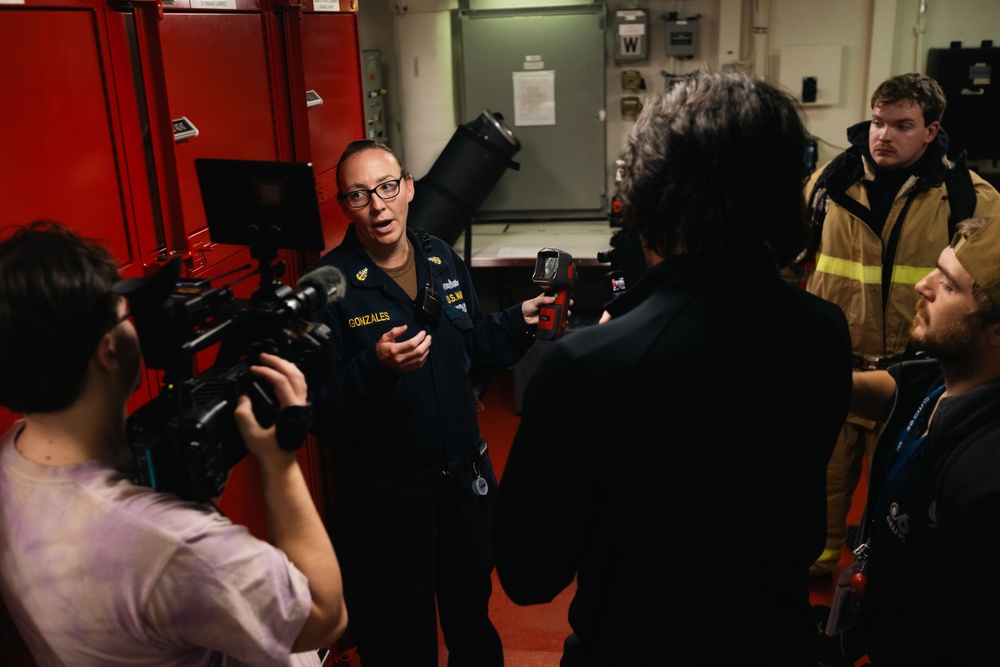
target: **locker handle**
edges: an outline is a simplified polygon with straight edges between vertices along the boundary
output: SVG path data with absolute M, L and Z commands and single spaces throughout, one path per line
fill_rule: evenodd
M 306 91 L 306 96 L 307 108 L 323 104 L 323 100 L 314 89 Z
M 962 95 L 975 96 L 981 96 L 985 94 L 985 89 L 981 87 L 975 90 L 967 88 L 962 88 L 961 93 Z
M 199 136 L 199 130 L 185 115 L 180 118 L 172 120 L 173 134 L 175 143 L 179 143 L 188 139 Z

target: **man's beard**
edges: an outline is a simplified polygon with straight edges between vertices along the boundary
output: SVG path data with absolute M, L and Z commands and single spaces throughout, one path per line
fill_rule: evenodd
M 959 319 L 936 323 L 932 326 L 929 317 L 926 301 L 922 296 L 918 301 L 911 331 L 911 343 L 917 349 L 942 362 L 950 364 L 961 364 L 972 361 L 977 357 L 975 338 L 983 323 L 979 312 L 969 313 Z M 917 333 L 918 325 L 923 322 L 923 333 Z

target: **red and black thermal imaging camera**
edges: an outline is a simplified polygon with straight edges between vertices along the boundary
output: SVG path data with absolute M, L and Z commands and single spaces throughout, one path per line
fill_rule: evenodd
M 576 267 L 572 257 L 569 253 L 553 248 L 544 248 L 538 252 L 532 281 L 546 293 L 557 297 L 555 303 L 543 305 L 540 309 L 536 334 L 536 338 L 551 340 L 558 338 L 563 332 L 568 318 L 570 304 L 577 279 Z

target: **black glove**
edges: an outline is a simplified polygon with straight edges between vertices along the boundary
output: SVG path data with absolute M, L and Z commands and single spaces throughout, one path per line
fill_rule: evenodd
M 313 409 L 311 404 L 304 405 L 293 405 L 282 408 L 275 416 L 276 436 L 279 446 L 286 451 L 295 451 L 303 445 L 313 419 Z

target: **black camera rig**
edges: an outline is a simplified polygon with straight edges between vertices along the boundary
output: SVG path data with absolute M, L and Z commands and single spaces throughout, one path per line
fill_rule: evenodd
M 297 364 L 312 387 L 329 381 L 334 369 L 326 350 L 330 329 L 304 318 L 343 296 L 344 278 L 334 267 L 323 267 L 300 278 L 296 291 L 279 281 L 285 265 L 275 261 L 278 248 L 321 250 L 323 244 L 315 188 L 310 164 L 199 159 L 196 164 L 213 241 L 246 245 L 259 267 L 243 266 L 247 273 L 224 285 L 212 288 L 211 281 L 181 279 L 181 258 L 174 257 L 151 276 L 121 281 L 115 291 L 127 297 L 147 369 L 163 371 L 159 394 L 127 419 L 127 436 L 136 464 L 139 483 L 201 503 L 222 495 L 230 469 L 248 454 L 232 415 L 240 395 L 250 396 L 257 420 L 267 428 L 280 416 L 270 384 L 260 382 L 248 371 L 261 352 L 272 353 Z M 250 299 L 235 298 L 232 286 L 257 274 L 260 286 Z M 302 446 L 306 427 L 283 439 L 279 422 L 279 444 L 290 451 Z M 213 364 L 202 372 L 196 372 L 198 353 L 218 345 Z

